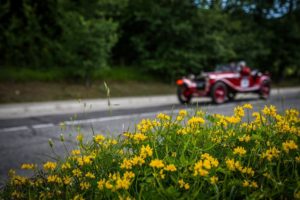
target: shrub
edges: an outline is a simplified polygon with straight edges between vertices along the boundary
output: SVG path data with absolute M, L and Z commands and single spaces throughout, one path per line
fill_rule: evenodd
M 259 112 L 250 113 L 252 107 L 249 103 L 234 109 L 234 115 L 226 116 L 215 114 L 211 115 L 198 110 L 192 113 L 182 110 L 174 117 L 161 113 L 154 119 L 145 119 L 136 125 L 136 132 L 127 132 L 118 138 L 106 138 L 102 135 L 94 135 L 93 141 L 86 141 L 81 133 L 77 135 L 78 148 L 73 150 L 64 161 L 50 162 L 45 163 L 42 170 L 38 170 L 36 165 L 27 163 L 22 165 L 22 170 L 35 170 L 35 175 L 31 178 L 22 177 L 10 171 L 10 179 L 1 193 L 2 198 L 7 199 L 146 199 L 278 199 L 287 199 L 300 198 L 299 172 L 300 162 L 299 142 L 300 130 L 299 110 L 288 109 L 282 114 L 278 114 L 274 106 L 267 106 Z

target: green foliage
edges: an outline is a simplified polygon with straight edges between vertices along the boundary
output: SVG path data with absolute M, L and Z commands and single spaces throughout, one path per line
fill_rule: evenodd
M 11 170 L 9 179 L 0 193 L 0 198 L 5 199 L 183 199 L 279 199 L 283 197 L 289 199 L 300 199 L 299 181 L 300 151 L 299 128 L 300 124 L 299 111 L 295 109 L 289 109 L 281 114 L 277 113 L 276 107 L 270 105 L 258 112 L 250 112 L 253 108 L 251 104 L 235 107 L 233 116 L 226 116 L 218 114 L 211 115 L 200 110 L 195 110 L 189 113 L 185 110 L 181 110 L 172 116 L 162 113 L 157 114 L 156 118 L 142 120 L 137 124 L 134 132 L 124 132 L 119 137 L 113 138 L 98 134 L 93 134 L 92 140 L 85 137 L 78 126 L 74 148 L 71 152 L 66 148 L 66 157 L 47 162 L 41 167 L 33 163 L 23 163 L 20 168 L 34 173 L 33 177 L 20 176 Z M 70 130 L 66 124 L 61 123 L 61 132 L 70 135 Z M 60 134 L 60 142 L 65 145 L 64 134 Z M 49 144 L 54 153 L 54 143 L 51 139 Z
M 111 65 L 132 66 L 142 67 L 144 71 L 158 75 L 163 75 L 165 80 L 172 80 L 178 76 L 188 73 L 199 73 L 203 70 L 211 70 L 216 64 L 228 62 L 232 60 L 246 60 L 251 67 L 270 71 L 276 79 L 280 80 L 285 76 L 299 77 L 300 55 L 299 44 L 300 38 L 300 4 L 295 0 L 277 1 L 214 1 L 175 0 L 93 0 L 89 1 L 79 0 L 75 1 L 67 0 L 33 0 L 5 0 L 0 2 L 0 66 L 8 66 L 38 69 L 53 68 L 67 68 L 74 79 L 81 78 L 89 82 L 95 70 L 103 69 Z
M 59 80 L 70 79 L 69 72 L 66 70 L 62 70 L 58 68 L 43 69 L 39 69 L 21 68 L 15 68 L 9 67 L 11 68 L 4 68 L 0 69 L 0 81 L 15 81 L 19 82 L 24 81 L 55 81 Z
M 90 79 L 94 71 L 99 68 L 107 66 L 107 61 L 110 55 L 110 50 L 116 41 L 117 37 L 115 33 L 117 27 L 115 23 L 110 20 L 96 19 L 98 20 L 91 20 L 85 19 L 77 13 L 71 12 L 65 15 L 66 18 L 62 27 L 66 27 L 62 36 L 62 51 L 58 53 L 61 55 L 61 66 L 66 66 L 73 69 L 72 74 L 75 76 L 82 77 L 86 80 Z
M 95 70 L 102 67 L 106 66 L 112 48 L 117 40 L 117 23 L 105 18 L 105 13 L 99 16 L 92 12 L 91 8 L 99 5 L 102 1 L 97 1 L 89 2 L 88 7 L 81 6 L 80 8 L 76 3 L 68 1 L 51 1 L 47 2 L 41 1 L 31 1 L 23 0 L 21 1 L 7 1 L 1 2 L 0 7 L 4 12 L 1 16 L 1 24 L 0 29 L 2 33 L 0 39 L 0 51 L 5 53 L 0 55 L 1 65 L 40 69 L 51 68 L 68 68 L 72 77 L 77 78 L 83 78 L 88 81 Z

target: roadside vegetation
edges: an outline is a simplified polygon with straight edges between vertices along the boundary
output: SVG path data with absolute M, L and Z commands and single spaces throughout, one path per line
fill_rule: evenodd
M 160 112 L 155 119 L 143 119 L 136 127 L 135 131 L 122 133 L 118 138 L 104 137 L 102 133 L 95 132 L 92 140 L 87 140 L 78 128 L 76 135 L 77 147 L 68 153 L 64 160 L 51 160 L 38 167 L 35 163 L 24 163 L 20 169 L 33 171 L 35 175 L 29 178 L 18 175 L 11 169 L 10 174 L 10 179 L 0 193 L 0 197 L 4 199 L 163 199 L 300 199 L 299 173 L 300 161 L 299 141 L 300 133 L 300 125 L 299 110 L 289 109 L 282 113 L 278 113 L 273 105 L 265 106 L 260 112 L 254 112 L 251 103 L 235 107 L 233 116 L 225 116 L 218 114 L 209 114 L 199 110 L 189 113 L 185 110 L 181 110 L 173 117 Z M 64 143 L 65 139 L 62 134 L 59 141 Z M 50 147 L 53 148 L 53 142 L 49 141 Z M 66 125 L 62 124 L 60 128 L 64 129 Z
M 116 67 L 114 68 L 107 68 L 104 70 L 98 70 L 93 73 L 93 80 L 87 86 L 84 80 L 79 78 L 75 80 L 69 77 L 68 70 L 64 71 L 56 69 L 39 70 L 11 68 L 9 69 L 0 69 L 4 73 L 0 73 L 0 103 L 27 102 L 62 100 L 75 99 L 100 98 L 107 98 L 107 93 L 104 84 L 106 82 L 111 92 L 112 97 L 144 96 L 157 95 L 175 94 L 176 88 L 174 84 L 166 83 L 158 77 L 146 73 L 139 69 L 120 67 Z

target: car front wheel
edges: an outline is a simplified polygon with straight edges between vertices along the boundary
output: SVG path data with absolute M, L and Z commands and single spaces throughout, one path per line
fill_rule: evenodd
M 261 99 L 268 99 L 270 95 L 271 87 L 270 82 L 268 81 L 264 81 L 261 86 L 260 91 L 260 93 L 259 94 Z
M 183 85 L 182 86 L 178 86 L 177 91 L 177 95 L 178 99 L 181 104 L 186 104 L 190 103 L 191 99 L 191 96 L 190 95 L 188 96 L 185 95 L 185 93 L 187 89 L 187 87 Z
M 227 94 L 228 92 L 227 87 L 224 83 L 220 82 L 218 82 L 214 84 L 212 88 L 211 93 L 212 101 L 217 104 L 220 104 L 225 102 L 226 100 Z

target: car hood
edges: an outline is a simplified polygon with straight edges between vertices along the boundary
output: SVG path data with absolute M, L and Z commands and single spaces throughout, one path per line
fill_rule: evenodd
M 239 77 L 240 75 L 239 73 L 235 72 L 206 72 L 201 74 L 203 75 L 201 76 L 209 77 L 211 79 L 215 79 L 228 78 Z

